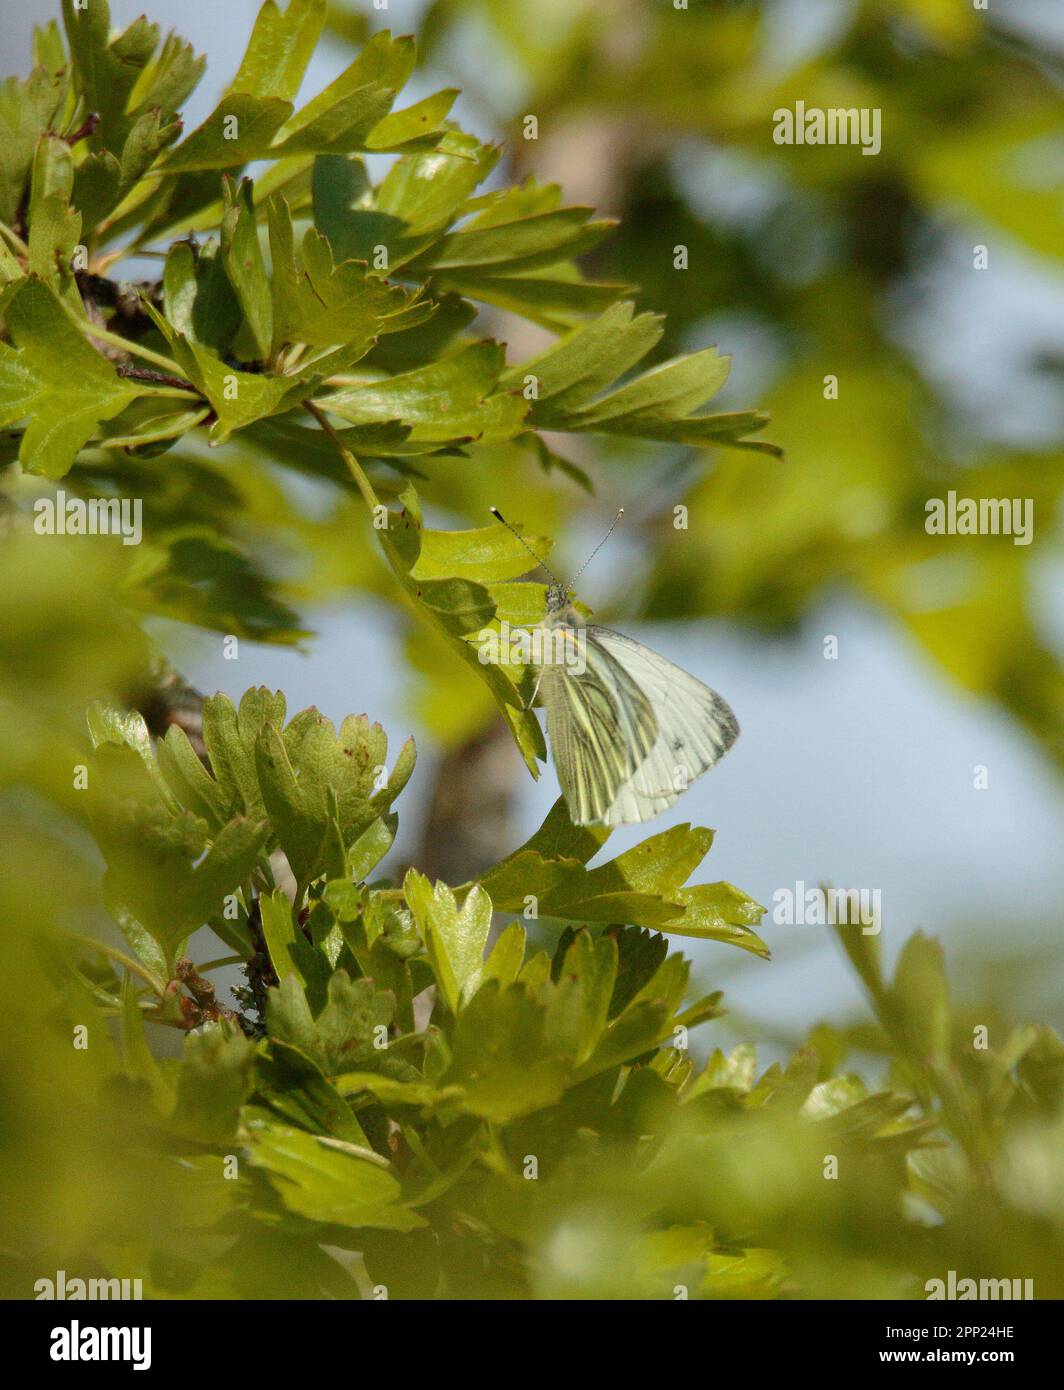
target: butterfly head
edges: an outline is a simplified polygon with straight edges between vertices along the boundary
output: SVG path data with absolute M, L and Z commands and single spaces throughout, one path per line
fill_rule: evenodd
M 585 621 L 574 605 L 571 592 L 568 587 L 556 583 L 548 586 L 546 592 L 547 613 L 543 623 L 548 629 L 561 628 L 579 629 L 585 626 Z
M 546 594 L 546 605 L 548 614 L 558 613 L 570 606 L 570 597 L 566 587 L 557 583 L 547 585 Z

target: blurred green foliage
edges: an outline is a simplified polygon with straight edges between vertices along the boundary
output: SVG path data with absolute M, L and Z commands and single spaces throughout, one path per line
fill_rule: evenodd
M 1033 1278 L 1038 1297 L 1062 1296 L 1064 1047 L 1053 1031 L 974 1011 L 951 999 L 938 946 L 916 935 L 887 979 L 866 937 L 839 929 L 874 1019 L 853 1031 L 818 1025 L 785 1064 L 762 1069 L 750 1044 L 695 1064 L 688 1034 L 721 1012 L 720 994 L 688 998 L 689 964 L 666 937 L 705 939 L 764 955 L 758 904 L 730 883 L 692 884 L 713 832 L 681 824 L 591 868 L 607 834 L 571 826 L 560 802 L 531 840 L 466 884 L 381 876 L 414 758 L 361 716 L 333 725 L 263 689 L 203 703 L 201 748 L 175 723 L 157 739 L 140 714 L 161 682 L 145 614 L 273 642 L 299 642 L 310 604 L 361 588 L 410 618 L 410 670 L 431 677 L 421 708 L 440 741 L 460 742 L 501 711 L 534 775 L 544 749 L 521 674 L 477 661 L 477 633 L 543 612 L 528 555 L 504 528 L 484 525 L 489 501 L 522 520 L 539 554 L 609 475 L 612 491 L 650 489 L 638 527 L 646 579 L 634 605 L 658 617 L 715 613 L 778 632 L 842 584 L 896 615 L 952 677 L 1002 702 L 1060 760 L 1061 667 L 1034 633 L 1031 573 L 1054 539 L 1047 524 L 1029 549 L 974 539 L 955 570 L 923 530 L 923 500 L 947 488 L 1035 497 L 1040 520 L 1060 501 L 1060 450 L 1021 454 L 972 438 L 884 314 L 936 227 L 967 201 L 1005 234 L 1057 255 L 1056 201 L 1024 185 L 1014 153 L 1060 126 L 1060 101 L 1021 44 L 1004 45 L 993 20 L 935 4 L 855 4 L 828 44 L 793 68 L 765 64 L 765 8 L 439 3 L 424 24 L 430 60 L 493 32 L 522 84 L 508 183 L 492 175 L 503 153 L 450 123 L 452 88 L 393 109 L 415 63 L 412 42 L 378 34 L 327 91 L 294 105 L 327 9 L 323 0 L 264 5 L 239 73 L 197 131 L 177 119 L 204 66 L 187 44 L 142 19 L 114 38 L 105 4 L 65 5 L 64 22 L 37 33 L 32 74 L 0 90 L 1 462 L 0 909 L 12 942 L 0 971 L 3 1293 L 17 1298 L 52 1270 L 136 1277 L 157 1297 L 710 1297 L 922 1297 L 927 1278 Z M 563 144 L 583 121 L 614 130 L 610 223 L 523 172 L 519 120 L 530 111 Z M 748 408 L 704 413 L 728 372 L 701 327 L 729 309 L 772 327 L 783 363 L 768 394 L 785 463 Z M 768 113 L 796 97 L 883 106 L 892 136 L 875 162 L 771 145 Z M 773 210 L 753 227 L 728 227 L 698 206 L 680 165 L 711 146 L 768 166 Z M 143 499 L 143 545 L 36 534 L 31 512 L 50 479 L 72 496 Z M 131 289 L 113 272 L 162 243 L 160 278 Z M 219 1001 L 208 977 L 221 960 L 243 965 L 238 1011 Z M 521 925 L 530 894 L 556 945 L 543 951 Z M 223 953 L 193 965 L 188 940 L 206 926 Z M 395 156 L 376 182 L 362 156 Z M 675 504 L 689 507 L 690 530 L 672 530 Z M 487 334 L 514 328 L 509 352 Z

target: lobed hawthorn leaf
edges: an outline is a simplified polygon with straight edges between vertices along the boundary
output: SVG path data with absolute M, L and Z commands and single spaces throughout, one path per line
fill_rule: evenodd
M 388 1029 L 395 1017 L 396 1001 L 393 993 L 378 988 L 372 980 L 365 978 L 352 980 L 346 971 L 340 968 L 328 978 L 323 1006 L 313 1016 L 299 976 L 293 971 L 282 977 L 280 986 L 270 991 L 267 1008 L 267 1030 L 272 1044 L 276 1042 L 298 1050 L 325 1077 L 362 1069 L 375 1071 L 384 1051 L 379 1045 L 380 1029 Z
M 346 151 L 360 148 L 359 143 L 344 143 L 344 135 L 365 126 L 360 133 L 363 137 L 389 108 L 396 92 L 406 84 L 415 66 L 415 44 L 409 35 L 394 40 L 387 30 L 372 37 L 349 67 L 290 119 L 280 132 L 278 150 L 303 147 L 317 151 L 329 150 L 337 140 L 336 148 Z
M 298 1129 L 253 1118 L 246 1126 L 246 1140 L 253 1163 L 264 1170 L 287 1208 L 307 1219 L 328 1225 L 406 1231 L 427 1225 L 423 1217 L 403 1204 L 400 1184 L 385 1161 L 369 1148 L 311 1135 Z
M 565 257 L 573 258 L 593 248 L 617 225 L 608 220 L 590 221 L 593 212 L 591 208 L 569 207 L 489 227 L 466 226 L 441 238 L 406 264 L 409 273 L 489 267 L 525 270 L 552 264 Z
M 172 766 L 179 781 L 170 783 L 180 797 L 179 785 L 189 787 L 198 801 L 213 809 L 221 807 L 225 816 L 239 813 L 262 817 L 267 813 L 256 770 L 256 746 L 263 730 L 268 724 L 280 728 L 285 720 L 286 704 L 284 694 L 260 687 L 247 689 L 236 707 L 224 693 L 205 699 L 202 714 L 202 729 L 213 778 L 203 771 L 202 778 L 192 773 L 188 755 L 192 751 L 181 731 L 172 726 L 160 750 L 180 752 L 180 767 L 176 756 L 162 764 L 166 774 Z
M 406 331 L 432 317 L 432 302 L 370 274 L 365 264 L 352 261 L 335 264 L 329 242 L 313 228 L 309 228 L 302 239 L 300 260 L 295 255 L 290 212 L 282 196 L 274 194 L 267 202 L 272 265 L 270 277 L 274 320 L 273 351 L 292 342 L 332 351 L 312 353 L 304 360 L 320 375 L 343 370 L 365 355 L 381 335 Z M 306 375 L 301 364 L 299 374 Z
M 257 95 L 293 101 L 298 93 L 306 69 L 324 26 L 327 9 L 326 0 L 290 0 L 283 12 L 273 0 L 266 0 L 258 12 L 249 42 L 239 68 L 229 87 L 229 92 L 251 92 Z
M 374 82 L 351 91 L 326 110 L 307 120 L 307 107 L 288 120 L 278 133 L 276 143 L 272 145 L 270 154 L 280 156 L 296 154 L 342 153 L 365 149 L 371 133 L 388 114 L 396 95 L 396 89 Z
M 585 281 L 568 261 L 510 274 L 509 267 L 497 274 L 487 274 L 475 268 L 453 271 L 433 271 L 432 282 L 434 292 L 449 292 L 515 313 L 560 334 L 618 300 L 631 294 L 634 288 L 629 284 Z
M 239 1030 L 225 1023 L 209 1023 L 186 1035 L 183 1061 L 177 1076 L 176 1102 L 170 1125 L 180 1134 L 201 1143 L 221 1143 L 232 1139 L 236 1134 L 240 1109 L 252 1090 L 251 1068 L 256 1048 Z
M 131 123 L 135 123 L 146 112 L 158 110 L 166 121 L 175 117 L 198 84 L 206 65 L 206 55 L 196 56 L 190 43 L 171 30 L 165 38 L 162 45 L 145 67 L 137 81 L 136 93 L 140 100 L 129 116 Z
M 119 158 L 108 149 L 90 153 L 77 168 L 72 201 L 80 213 L 85 229 L 95 229 L 122 201 L 136 186 L 157 155 L 178 133 L 179 127 L 175 122 L 164 126 L 157 112 L 149 112 L 140 118 L 128 135 Z
M 81 214 L 70 207 L 74 176 L 72 153 L 66 141 L 47 134 L 39 141 L 32 165 L 28 211 L 28 271 L 40 278 L 81 314 L 81 302 L 74 285 L 71 259 L 82 229 Z
M 198 343 L 219 353 L 228 351 L 241 320 L 241 307 L 229 278 L 219 242 L 212 238 L 206 244 L 194 246 L 187 241 L 178 241 L 171 246 L 166 258 L 163 275 L 163 306 L 167 321 L 190 342 Z
M 517 392 L 498 389 L 505 361 L 504 349 L 490 339 L 464 347 L 439 361 L 381 381 L 369 381 L 326 393 L 316 399 L 319 406 L 355 425 L 397 421 L 409 426 L 411 440 L 437 443 L 488 442 L 512 438 L 522 430 L 529 403 Z
M 324 23 L 326 0 L 291 0 L 283 13 L 272 0 L 267 0 L 260 9 L 241 65 L 218 105 L 202 124 L 169 153 L 160 166 L 167 173 L 236 168 L 266 154 L 277 132 L 292 115 L 294 100 Z
M 364 882 L 390 850 L 395 840 L 398 818 L 394 814 L 377 816 L 346 849 L 346 873 L 349 881 Z
M 418 558 L 410 572 L 413 579 L 431 579 L 452 576 L 485 583 L 512 578 L 527 573 L 531 559 L 521 541 L 504 527 L 493 525 L 469 530 L 442 531 L 422 530 Z M 552 541 L 546 537 L 530 536 L 524 538 L 532 548 L 546 557 L 551 551 Z
M 249 372 L 238 369 L 222 359 L 217 353 L 174 328 L 146 301 L 145 307 L 165 338 L 174 357 L 190 381 L 210 403 L 215 416 L 209 432 L 211 443 L 222 443 L 235 431 L 259 420 L 288 411 L 313 391 L 313 383 L 301 375 L 291 376 Z
M 383 550 L 413 609 L 445 637 L 451 649 L 484 680 L 496 701 L 534 778 L 538 777 L 537 761 L 547 756 L 542 731 L 534 713 L 523 705 L 505 667 L 494 663 L 482 664 L 473 645 L 462 638 L 482 628 L 494 617 L 494 603 L 486 587 L 472 580 L 460 578 L 416 580 L 411 572 L 418 563 L 423 536 L 419 502 L 414 488 L 408 484 L 399 498 L 405 504 L 402 513 L 389 512 L 387 528 L 377 531 Z
M 594 938 L 585 930 L 576 934 L 564 954 L 556 982 L 557 996 L 548 1012 L 547 1035 L 550 1046 L 566 1055 L 578 1066 L 587 1062 L 594 1053 L 607 1026 L 618 971 L 618 948 L 615 940 L 607 934 Z
M 51 127 L 64 103 L 69 85 L 68 73 L 64 64 L 57 68 L 35 67 L 25 81 L 13 76 L 0 81 L 0 220 L 9 225 L 14 223 L 25 195 L 26 187 L 39 141 Z
M 368 1148 L 370 1142 L 347 1101 L 321 1073 L 315 1063 L 297 1048 L 273 1038 L 269 1056 L 259 1056 L 256 1063 L 256 1088 L 281 1120 L 309 1133 L 337 1138 L 344 1142 Z
M 291 899 L 280 889 L 268 894 L 261 894 L 258 899 L 260 909 L 262 932 L 269 957 L 281 985 L 270 994 L 277 997 L 277 1007 L 283 1009 L 290 1021 L 286 1039 L 291 1044 L 306 1048 L 308 1030 L 302 1027 L 302 1014 L 311 1019 L 304 991 L 307 982 L 300 961 L 301 955 Z
M 348 873 L 347 854 L 400 793 L 413 768 L 415 754 L 412 739 L 403 748 L 390 777 L 384 782 L 387 739 L 379 725 L 370 726 L 365 716 L 344 719 L 338 735 L 331 722 L 312 708 L 295 717 L 282 734 L 279 725 L 265 722 L 254 745 L 257 779 L 268 815 L 299 884 L 306 885 L 319 877 L 342 878 Z
M 502 380 L 511 387 L 519 386 L 526 375 L 533 374 L 537 381 L 537 398 L 534 409 L 538 420 L 564 419 L 587 404 L 614 381 L 637 365 L 660 340 L 663 330 L 661 317 L 653 314 L 637 314 L 631 301 L 610 305 L 599 318 L 574 330 L 540 354 L 505 371 Z
M 249 161 L 266 157 L 275 134 L 292 114 L 292 102 L 277 98 L 237 92 L 226 96 L 205 121 L 169 152 L 158 166 L 165 175 L 238 168 Z
M 557 1103 L 563 1096 L 572 1071 L 570 1060 L 551 1051 L 553 1040 L 547 1033 L 547 1008 L 521 981 L 505 985 L 497 979 L 488 979 L 457 1016 L 450 1039 L 451 1059 L 438 1084 L 442 1088 L 461 1087 L 459 1106 L 464 1111 L 499 1125 Z
M 226 176 L 223 180 L 224 211 L 221 223 L 221 260 L 243 315 L 245 344 L 238 337 L 234 345 L 242 359 L 265 361 L 270 357 L 274 334 L 271 282 L 260 243 L 251 180 L 244 178 L 237 186 Z
M 655 928 L 669 933 L 725 941 L 766 957 L 769 950 L 751 928 L 758 923 L 765 910 L 730 884 L 682 886 L 712 845 L 713 831 L 684 824 L 655 835 L 606 864 L 588 870 L 587 862 L 607 838 L 608 830 L 586 827 L 582 835 L 571 824 L 560 797 L 544 824 L 532 839 L 477 880 L 488 891 L 497 911 L 522 912 L 530 895 L 535 897 L 540 915 L 565 919 L 616 923 Z
M 7 329 L 16 347 L 0 344 L 0 425 L 13 424 L 25 419 L 30 421 L 20 441 L 19 459 L 25 469 L 54 479 L 62 477 L 102 421 L 114 418 L 145 390 L 117 376 L 113 367 L 91 346 L 70 319 L 52 289 L 34 274 L 9 285 L 4 313 Z
M 727 377 L 729 361 L 711 348 L 660 364 L 613 391 L 601 394 L 616 378 L 636 365 L 661 337 L 661 321 L 654 315 L 635 315 L 631 303 L 614 304 L 592 323 L 581 325 L 537 357 L 508 369 L 502 380 L 512 386 L 532 375 L 538 383 L 528 422 L 538 428 L 576 432 L 588 430 L 698 446 L 718 444 L 755 449 L 777 456 L 782 452 L 774 445 L 743 438 L 767 424 L 767 417 L 752 411 L 700 416 L 691 414 L 720 389 Z
M 370 152 L 408 151 L 424 147 L 436 148 L 447 133 L 446 119 L 459 93 L 458 89 L 443 89 L 407 107 L 385 116 L 369 131 L 362 148 Z
M 108 0 L 95 0 L 86 6 L 74 0 L 62 0 L 63 19 L 73 64 L 75 88 L 83 98 L 85 110 L 96 114 L 100 118 L 89 142 L 93 150 L 122 150 L 133 121 L 147 108 L 140 104 L 132 113 L 128 109 L 129 101 L 147 71 L 158 44 L 159 28 L 142 15 L 112 38 Z M 172 94 L 180 98 L 174 111 L 187 94 L 180 82 L 171 85 Z M 193 77 L 191 68 L 186 67 L 183 77 L 194 85 L 202 69 L 202 62 Z M 172 64 L 177 60 L 172 46 L 167 58 Z
M 151 737 L 143 716 L 137 711 L 122 711 L 95 700 L 86 710 L 86 719 L 94 749 L 106 743 L 129 747 L 140 757 L 167 804 L 176 810 L 177 805 L 153 755 Z
M 441 232 L 463 207 L 475 188 L 492 172 L 501 154 L 501 147 L 484 145 L 474 137 L 458 130 L 450 130 L 435 149 L 401 156 L 388 172 L 377 190 L 373 209 L 394 219 L 403 226 L 404 236 L 418 238 Z M 398 264 L 396 257 L 390 253 L 390 264 Z
M 719 356 L 715 347 L 711 347 L 661 364 L 581 410 L 578 417 L 583 427 L 601 429 L 611 422 L 615 423 L 623 417 L 636 423 L 675 419 L 702 405 L 725 384 L 730 369 L 730 358 Z
M 451 889 L 444 883 L 430 884 L 427 878 L 412 869 L 407 872 L 403 885 L 404 896 L 417 924 L 443 998 L 452 1013 L 458 1014 L 463 1002 L 475 992 L 480 982 L 484 951 L 491 925 L 492 903 L 487 894 L 475 884 L 459 906 Z
M 224 897 L 241 886 L 254 868 L 270 829 L 264 821 L 235 816 L 215 831 L 203 819 L 186 810 L 178 810 L 150 772 L 141 754 L 131 747 L 105 741 L 96 748 L 90 778 L 89 818 L 107 865 L 103 889 L 107 900 L 125 911 L 153 937 L 167 954 L 187 935 L 219 913 Z

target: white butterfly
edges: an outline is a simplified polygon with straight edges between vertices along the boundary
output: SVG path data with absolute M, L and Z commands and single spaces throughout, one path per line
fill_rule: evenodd
M 539 629 L 550 639 L 541 644 L 552 656 L 537 664 L 537 686 L 547 713 L 547 728 L 559 780 L 574 825 L 646 822 L 673 804 L 693 780 L 715 765 L 739 735 L 739 726 L 728 704 L 710 688 L 645 645 L 605 627 L 587 624 L 570 601 L 568 587 L 555 583 L 547 588 L 547 613 Z

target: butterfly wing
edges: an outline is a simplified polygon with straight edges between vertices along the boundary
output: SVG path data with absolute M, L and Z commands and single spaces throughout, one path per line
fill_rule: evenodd
M 653 749 L 658 738 L 658 725 L 649 699 L 616 656 L 603 645 L 590 639 L 590 629 L 586 629 L 585 668 L 578 676 L 568 664 L 550 663 L 540 668 L 540 694 L 547 713 L 547 727 L 558 778 L 574 824 L 610 823 L 603 819 L 621 791 Z
M 693 780 L 717 763 L 739 735 L 739 726 L 731 709 L 718 694 L 678 666 L 633 639 L 606 628 L 588 627 L 586 641 L 590 669 L 592 654 L 606 656 L 628 676 L 652 708 L 658 732 L 650 750 L 640 758 L 634 770 L 619 783 L 611 800 L 596 819 L 606 825 L 645 822 L 673 804 Z

